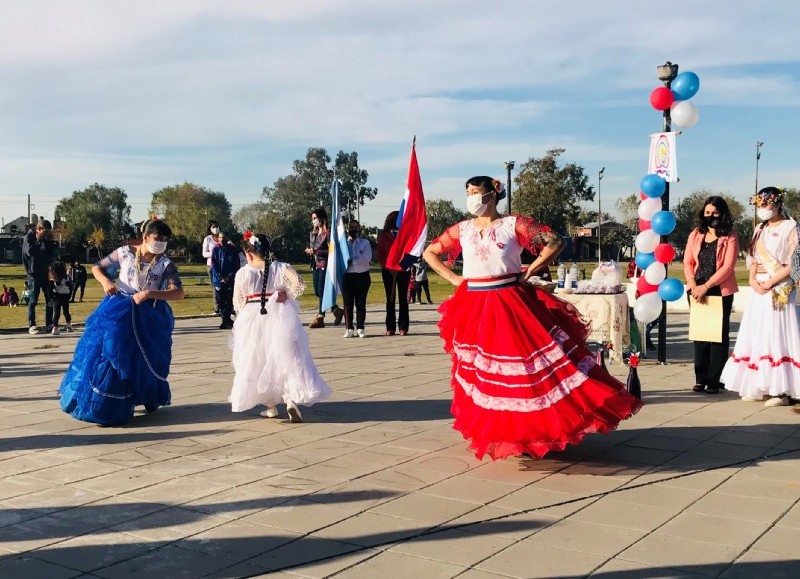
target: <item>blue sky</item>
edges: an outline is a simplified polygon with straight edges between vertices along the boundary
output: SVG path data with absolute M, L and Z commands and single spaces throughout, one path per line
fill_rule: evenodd
M 37 213 L 51 218 L 58 199 L 95 182 L 126 189 L 134 218 L 144 218 L 153 190 L 188 180 L 225 193 L 235 208 L 259 199 L 262 187 L 291 172 L 291 163 L 312 146 L 324 147 L 331 153 L 355 150 L 380 195 L 362 211 L 362 222 L 376 226 L 399 202 L 404 190 L 411 140 L 414 134 L 426 198 L 449 198 L 463 206 L 463 182 L 477 173 L 505 177 L 504 160 L 521 162 L 559 146 L 567 149 L 563 159 L 583 166 L 596 186 L 597 171 L 606 166 L 601 192 L 604 210 L 618 197 L 636 192 L 647 167 L 648 135 L 661 129 L 661 114 L 649 106 L 649 92 L 658 85 L 656 66 L 669 60 L 699 75 L 702 89 L 693 99 L 701 120 L 678 138 L 678 164 L 681 182 L 672 187 L 673 200 L 702 187 L 729 193 L 744 201 L 754 190 L 756 140 L 764 141 L 758 183 L 800 188 L 797 135 L 800 130 L 800 47 L 794 3 L 768 0 L 754 3 L 672 1 L 658 14 L 658 4 L 628 1 L 546 1 L 400 0 L 390 3 L 371 0 L 169 1 L 32 0 L 28 2 L 4 2 L 0 14 L 0 215 L 7 221 L 27 213 L 26 195 L 30 193 Z

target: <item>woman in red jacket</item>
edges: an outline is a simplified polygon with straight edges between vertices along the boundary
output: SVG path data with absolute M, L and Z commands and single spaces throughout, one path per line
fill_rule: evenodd
M 720 376 L 729 356 L 729 346 L 730 318 L 734 295 L 738 290 L 734 269 L 739 250 L 738 239 L 733 230 L 733 221 L 728 205 L 722 197 L 712 195 L 703 204 L 698 214 L 699 225 L 690 233 L 684 255 L 684 269 L 689 294 L 699 303 L 707 302 L 707 296 L 722 296 L 722 330 L 721 343 L 694 341 L 694 361 L 696 381 L 692 391 L 716 394 L 723 387 L 720 382 Z

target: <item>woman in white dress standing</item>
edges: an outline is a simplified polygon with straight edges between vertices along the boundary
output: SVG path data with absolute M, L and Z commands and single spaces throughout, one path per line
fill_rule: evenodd
M 229 398 L 234 412 L 242 412 L 261 404 L 268 407 L 261 415 L 271 418 L 279 416 L 277 404 L 285 402 L 290 422 L 302 422 L 302 415 L 298 405 L 310 406 L 327 398 L 332 390 L 319 374 L 311 356 L 308 337 L 299 318 L 299 304 L 295 299 L 303 293 L 305 286 L 299 275 L 289 264 L 269 259 L 270 248 L 267 236 L 247 231 L 242 244 L 248 264 L 237 271 L 234 284 L 234 306 L 237 312 L 230 345 L 233 351 L 232 360 L 235 372 L 232 390 Z
M 797 223 L 786 215 L 783 208 L 784 192 L 776 187 L 766 187 L 758 192 L 751 201 L 757 208 L 757 214 L 762 223 L 757 227 L 750 245 L 748 260 L 750 271 L 749 279 L 753 292 L 742 319 L 733 353 L 726 364 L 720 380 L 727 390 L 738 392 L 744 401 L 765 401 L 765 407 L 790 405 L 790 399 L 800 397 L 800 311 L 796 303 L 796 285 L 790 276 L 791 260 L 798 245 Z

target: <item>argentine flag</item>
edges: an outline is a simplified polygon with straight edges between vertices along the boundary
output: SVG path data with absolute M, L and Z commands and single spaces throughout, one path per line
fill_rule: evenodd
M 341 291 L 344 275 L 350 260 L 349 248 L 347 241 L 347 231 L 342 220 L 339 196 L 339 183 L 335 177 L 329 191 L 332 199 L 331 222 L 329 249 L 323 297 L 321 306 L 323 311 L 333 307 Z

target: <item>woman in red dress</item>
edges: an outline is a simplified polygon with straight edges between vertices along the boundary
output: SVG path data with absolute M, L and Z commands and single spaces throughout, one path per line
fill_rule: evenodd
M 574 307 L 526 282 L 536 271 L 554 260 L 564 245 L 559 235 L 527 216 L 500 216 L 496 203 L 506 195 L 502 183 L 489 177 L 475 177 L 466 182 L 467 208 L 476 217 L 453 225 L 427 247 L 423 257 L 432 268 L 457 288 L 454 295 L 440 305 L 440 332 L 453 361 L 452 375 L 454 428 L 462 433 L 479 460 L 487 453 L 493 460 L 526 453 L 539 459 L 552 450 L 563 450 L 567 444 L 578 444 L 588 432 L 607 433 L 640 409 L 641 401 L 626 392 L 624 385 L 595 363 L 595 358 L 585 344 L 587 330 Z M 521 263 L 521 250 L 530 249 L 538 256 L 524 272 Z M 459 254 L 463 254 L 463 277 L 450 268 Z

